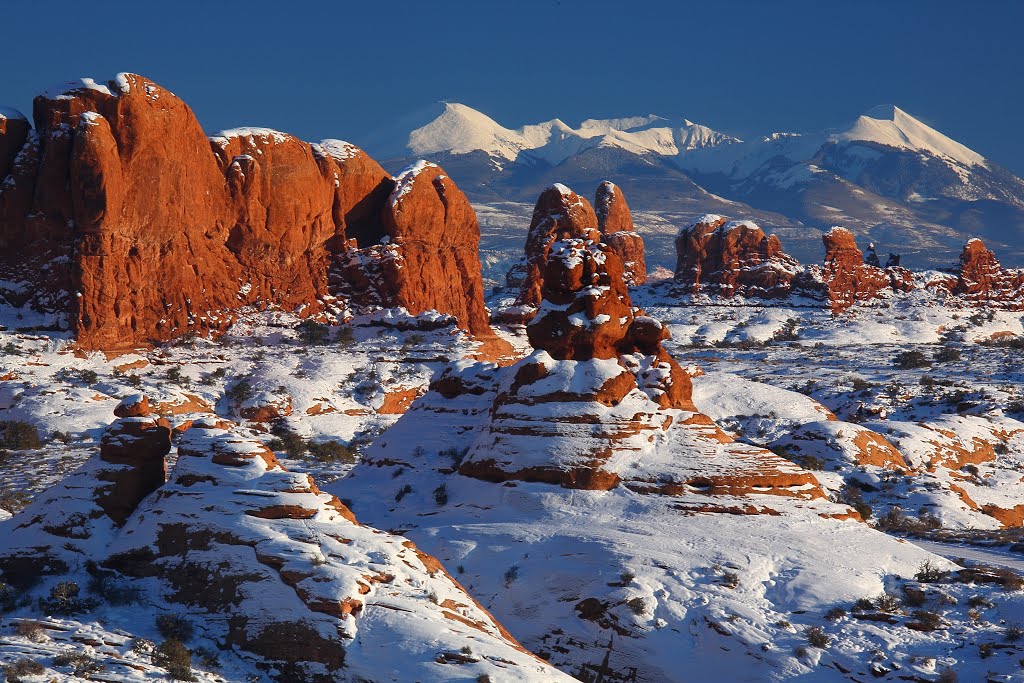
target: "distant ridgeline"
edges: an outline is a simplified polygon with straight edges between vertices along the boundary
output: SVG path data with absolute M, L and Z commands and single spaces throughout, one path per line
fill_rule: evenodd
M 883 268 L 872 244 L 866 259 L 856 244 L 852 232 L 836 226 L 823 236 L 825 251 L 825 266 L 804 266 L 783 251 L 779 239 L 774 235 L 767 236 L 759 226 L 750 221 L 730 221 L 723 216 L 707 215 L 680 231 L 676 241 L 677 262 L 674 280 L 676 290 L 689 294 L 706 293 L 726 297 L 750 297 L 772 299 L 800 296 L 823 301 L 837 314 L 858 303 L 916 292 L 930 293 L 946 302 L 969 306 L 985 306 L 1013 310 L 1024 310 L 1024 270 L 1004 269 L 991 251 L 977 238 L 969 240 L 963 249 L 958 268 L 952 273 L 934 271 L 916 272 L 899 266 L 899 254 L 890 254 Z
M 335 139 L 311 144 L 269 129 L 243 128 L 207 137 L 190 108 L 172 93 L 140 75 L 121 74 L 105 85 L 86 79 L 41 94 L 33 101 L 34 130 L 23 114 L 0 108 L 0 299 L 58 315 L 84 348 L 111 349 L 226 329 L 241 307 L 276 307 L 309 315 L 365 304 L 406 307 L 413 315 L 431 309 L 456 317 L 460 326 L 478 336 L 489 334 L 478 253 L 479 229 L 475 213 L 463 194 L 439 166 L 420 161 L 394 179 L 360 149 Z

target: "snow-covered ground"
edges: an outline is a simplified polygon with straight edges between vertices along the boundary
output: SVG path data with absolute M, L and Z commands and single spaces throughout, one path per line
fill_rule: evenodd
M 572 491 L 545 484 L 503 486 L 447 473 L 438 453 L 462 448 L 471 435 L 399 417 L 450 360 L 471 356 L 475 345 L 452 327 L 429 328 L 395 316 L 378 316 L 328 328 L 329 342 L 304 341 L 293 317 L 268 313 L 248 315 L 223 341 L 189 340 L 114 358 L 80 353 L 62 333 L 16 332 L 27 312 L 5 311 L 0 340 L 0 420 L 23 421 L 37 428 L 42 444 L 0 452 L 0 508 L 13 512 L 90 458 L 120 399 L 142 391 L 177 423 L 211 411 L 242 423 L 241 432 L 271 445 L 289 469 L 313 474 L 321 488 L 350 503 L 362 523 L 406 535 L 443 564 L 520 642 L 578 678 L 608 656 L 612 668 L 639 681 L 706 680 L 900 680 L 934 680 L 949 666 L 965 680 L 1020 680 L 1016 624 L 1024 622 L 1023 595 L 980 581 L 918 584 L 913 578 L 925 562 L 950 571 L 953 557 L 1017 568 L 1010 550 L 955 548 L 926 537 L 935 527 L 986 537 L 1010 522 L 1024 497 L 1021 481 L 1024 455 L 1024 370 L 1011 340 L 1024 334 L 1021 314 L 952 308 L 921 300 L 858 308 L 838 318 L 806 301 L 764 306 L 763 302 L 674 299 L 657 285 L 634 291 L 634 303 L 668 324 L 673 336 L 665 348 L 693 370 L 696 407 L 741 441 L 763 446 L 811 470 L 833 498 L 871 512 L 868 523 L 823 518 L 802 502 L 755 494 L 735 503 L 778 510 L 781 515 L 702 513 L 674 509 L 669 498 L 618 489 L 607 492 Z M 56 666 L 52 658 L 70 648 L 108 661 L 105 680 L 144 680 L 160 675 L 146 654 L 132 655 L 130 637 L 154 638 L 153 626 L 117 623 L 117 613 L 107 613 L 104 623 L 51 618 L 39 643 L 17 633 L 17 618 L 0 622 L 0 663 L 31 657 L 44 663 L 46 679 L 72 680 L 69 665 Z M 405 465 L 361 467 L 360 454 L 379 449 L 400 450 Z M 199 676 L 201 680 L 245 680 L 247 664 L 232 661 Z M 891 613 L 852 605 L 885 593 L 899 597 Z M 911 542 L 870 528 L 881 521 L 895 532 L 926 536 Z M 829 647 L 810 646 L 806 629 L 821 627 Z M 939 615 L 935 630 L 921 630 L 919 610 Z M 241 419 L 261 411 L 284 416 L 269 423 Z M 509 238 L 494 254 L 521 252 L 520 240 Z M 484 230 L 505 220 L 497 213 L 480 219 Z M 523 331 L 500 331 L 523 350 Z M 496 256 L 491 270 L 502 273 L 504 258 Z M 315 448 L 335 440 L 346 450 Z M 132 670 L 118 678 L 117 660 Z

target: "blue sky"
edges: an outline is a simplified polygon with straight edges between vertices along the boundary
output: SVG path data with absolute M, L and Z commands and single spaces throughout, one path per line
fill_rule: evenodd
M 1024 3 L 1011 0 L 972 2 L 874 0 L 838 1 L 578 2 L 571 0 L 523 0 L 519 2 L 261 2 L 98 2 L 9 3 L 4 9 L 4 67 L 0 72 L 0 103 L 28 111 L 33 95 L 50 85 L 81 75 L 107 80 L 120 70 L 142 73 L 170 88 L 193 107 L 208 132 L 239 125 L 268 125 L 313 140 L 334 136 L 355 142 L 386 123 L 441 99 L 466 102 L 509 126 L 559 117 L 571 123 L 584 118 L 650 113 L 677 114 L 744 138 L 777 130 L 811 130 L 843 124 L 877 103 L 894 103 L 1020 175 L 1024 175 L 1024 49 L 1021 45 Z

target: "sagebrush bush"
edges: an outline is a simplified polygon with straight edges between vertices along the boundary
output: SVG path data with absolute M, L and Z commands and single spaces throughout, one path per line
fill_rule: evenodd
M 14 450 L 27 450 L 40 448 L 44 445 L 35 425 L 23 421 L 11 420 L 2 420 L 0 424 L 0 448 Z
M 169 678 L 175 680 L 192 681 L 196 680 L 192 673 L 191 666 L 191 654 L 181 641 L 171 638 L 156 646 L 152 653 L 153 664 L 165 669 Z
M 827 649 L 830 641 L 828 637 L 820 626 L 813 626 L 806 629 L 805 633 L 809 645 L 819 649 Z
M 166 639 L 172 639 L 185 642 L 191 639 L 194 632 L 194 628 L 191 622 L 179 615 L 171 614 L 161 614 L 156 617 L 155 624 L 160 634 Z
M 16 633 L 20 636 L 28 639 L 33 642 L 42 642 L 45 638 L 43 624 L 37 620 L 29 619 L 24 619 L 17 623 Z
M 308 450 L 309 456 L 318 461 L 347 464 L 352 464 L 356 461 L 355 451 L 339 441 L 327 441 L 319 443 L 309 441 L 305 444 Z
M 80 588 L 76 582 L 70 581 L 64 581 L 53 587 L 46 598 L 40 598 L 39 605 L 42 610 L 54 614 L 68 616 L 90 611 L 98 607 L 99 601 L 91 598 L 80 598 Z

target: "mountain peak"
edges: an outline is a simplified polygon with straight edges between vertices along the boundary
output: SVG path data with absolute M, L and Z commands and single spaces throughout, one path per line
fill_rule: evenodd
M 892 104 L 883 104 L 871 108 L 863 114 L 848 128 L 829 137 L 834 141 L 871 142 L 895 148 L 927 153 L 953 161 L 968 167 L 975 166 L 987 167 L 988 163 L 983 156 L 929 126 L 905 111 Z
M 896 106 L 892 104 L 879 104 L 869 109 L 861 115 L 864 117 L 878 120 L 895 121 L 901 117 L 910 117 L 907 113 Z

